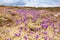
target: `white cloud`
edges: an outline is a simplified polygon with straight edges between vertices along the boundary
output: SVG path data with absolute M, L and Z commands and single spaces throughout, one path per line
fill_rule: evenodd
M 39 7 L 37 6 L 43 7 L 47 7 L 51 6 L 49 7 L 54 6 L 60 6 L 60 4 L 59 0 L 55 1 L 57 0 L 0 0 L 0 4 L 7 5 L 15 5 L 22 6 L 20 5 L 27 6 L 32 6 Z
M 15 3 L 19 0 L 2 0 L 1 2 L 9 4 L 11 3 Z

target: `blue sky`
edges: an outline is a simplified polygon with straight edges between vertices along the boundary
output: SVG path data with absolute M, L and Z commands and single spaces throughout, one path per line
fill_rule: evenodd
M 56 6 L 60 6 L 60 0 L 0 0 L 0 5 L 13 6 L 26 6 L 39 7 L 51 7 Z

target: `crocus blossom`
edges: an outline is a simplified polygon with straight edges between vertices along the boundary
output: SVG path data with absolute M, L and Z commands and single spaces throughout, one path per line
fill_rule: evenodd
M 20 36 L 20 33 L 15 33 L 15 36 Z

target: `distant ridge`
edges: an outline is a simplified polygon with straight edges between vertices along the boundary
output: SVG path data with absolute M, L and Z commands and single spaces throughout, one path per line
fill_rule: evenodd
M 10 6 L 0 5 L 0 7 L 2 7 L 13 8 L 25 9 L 32 10 L 36 9 L 37 10 L 42 10 L 40 9 L 48 10 L 56 12 L 60 11 L 60 7 L 34 7 L 22 6 Z

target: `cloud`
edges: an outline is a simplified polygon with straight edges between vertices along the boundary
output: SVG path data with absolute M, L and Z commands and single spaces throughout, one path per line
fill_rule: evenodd
M 25 0 L 26 5 L 24 6 L 30 6 L 41 7 L 51 7 L 56 6 L 54 7 L 59 6 L 60 6 L 60 4 L 59 0 L 55 1 L 57 0 L 37 0 L 39 1 L 35 0 L 32 0 L 28 1 L 30 0 Z
M 5 5 L 25 5 L 25 3 L 21 0 L 1 0 L 0 3 L 0 4 Z
M 5 5 L 6 5 L 10 6 L 8 5 L 13 6 L 13 5 L 20 6 L 32 6 L 37 7 L 35 6 L 40 7 L 47 7 L 52 6 L 50 7 L 55 6 L 60 6 L 60 0 L 0 0 L 0 4 Z

